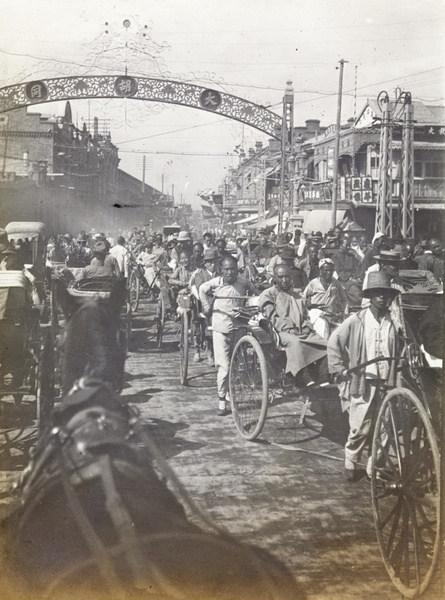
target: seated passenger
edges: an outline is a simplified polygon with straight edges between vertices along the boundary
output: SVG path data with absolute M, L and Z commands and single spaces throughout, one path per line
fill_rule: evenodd
M 179 255 L 179 265 L 173 272 L 168 280 L 170 291 L 170 303 L 172 308 L 176 310 L 178 294 L 183 290 L 187 290 L 189 287 L 191 277 L 193 272 L 190 268 L 190 255 L 186 252 L 182 251 Z
M 334 266 L 332 259 L 328 258 L 324 258 L 319 261 L 319 268 L 320 276 L 310 281 L 303 293 L 311 322 L 316 332 L 325 339 L 329 339 L 330 334 L 337 325 L 344 320 L 345 315 L 348 305 L 348 298 L 343 287 L 337 280 L 333 278 Z
M 286 352 L 286 373 L 291 373 L 295 378 L 298 387 L 303 387 L 311 384 L 318 379 L 327 379 L 327 360 L 326 341 L 315 332 L 310 322 L 305 302 L 298 290 L 293 289 L 291 269 L 286 265 L 282 264 L 276 266 L 274 272 L 274 285 L 261 293 L 258 302 L 259 310 L 268 318 L 279 333 L 280 341 Z
M 107 249 L 106 245 L 103 241 L 99 241 L 94 244 L 92 251 L 93 257 L 90 264 L 81 271 L 80 279 L 103 278 L 118 278 L 119 274 L 116 270 L 111 262 L 106 261 L 107 253 Z

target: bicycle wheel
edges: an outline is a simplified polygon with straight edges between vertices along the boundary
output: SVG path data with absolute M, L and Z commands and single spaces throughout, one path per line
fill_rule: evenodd
M 188 363 L 189 356 L 190 340 L 190 316 L 188 312 L 184 310 L 181 314 L 180 331 L 179 353 L 180 357 L 180 380 L 182 385 L 187 385 Z
M 129 281 L 129 299 L 132 311 L 135 312 L 137 311 L 139 305 L 140 289 L 140 281 L 136 274 L 134 270 L 130 272 Z
M 160 348 L 162 347 L 163 334 L 166 316 L 166 308 L 164 299 L 162 293 L 158 296 L 157 315 L 157 347 Z
M 266 360 L 260 344 L 253 336 L 246 335 L 237 342 L 232 355 L 229 373 L 229 384 L 233 418 L 240 435 L 247 440 L 253 440 L 260 434 L 266 418 L 268 405 L 268 374 Z
M 440 483 L 440 467 L 438 446 L 428 414 L 420 401 L 409 389 L 395 388 L 386 395 L 379 410 L 373 437 L 371 486 L 374 518 L 378 541 L 386 570 L 397 589 L 407 598 L 414 598 L 423 592 L 431 579 L 439 555 L 440 507 L 439 497 Z

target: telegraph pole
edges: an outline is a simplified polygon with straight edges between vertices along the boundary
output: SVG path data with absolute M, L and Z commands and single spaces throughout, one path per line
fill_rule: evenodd
M 278 233 L 282 233 L 283 227 L 283 217 L 285 204 L 286 184 L 289 188 L 288 192 L 289 208 L 292 209 L 291 198 L 291 190 L 293 182 L 290 181 L 289 174 L 289 167 L 288 160 L 293 151 L 293 119 L 294 97 L 294 90 L 292 86 L 292 81 L 288 81 L 286 85 L 285 92 L 283 99 L 282 143 L 281 146 L 281 170 L 280 193 L 279 207 L 278 228 Z
M 338 95 L 337 108 L 336 131 L 334 151 L 333 180 L 333 188 L 331 208 L 331 228 L 333 229 L 336 225 L 338 190 L 338 167 L 340 143 L 341 114 L 342 98 L 343 77 L 344 63 L 349 62 L 342 59 L 338 62 L 340 63 L 339 72 L 339 78 Z

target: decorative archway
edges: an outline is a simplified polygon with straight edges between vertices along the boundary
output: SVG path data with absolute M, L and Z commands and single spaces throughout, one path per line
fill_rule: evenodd
M 67 100 L 101 98 L 124 98 L 181 105 L 214 113 L 244 123 L 277 139 L 282 139 L 282 118 L 264 107 L 235 96 L 215 90 L 173 80 L 127 76 L 77 76 L 43 79 L 0 88 L 0 113 L 32 105 Z

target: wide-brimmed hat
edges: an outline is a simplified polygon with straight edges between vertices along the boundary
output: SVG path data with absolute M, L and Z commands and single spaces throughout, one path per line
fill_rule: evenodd
M 276 245 L 278 248 L 288 246 L 288 240 L 286 234 L 282 234 L 284 233 L 277 235 Z
M 9 242 L 7 233 L 5 229 L 0 229 L 0 252 L 6 251 L 9 246 Z
M 219 258 L 217 251 L 214 249 L 207 249 L 204 251 L 203 260 L 204 262 L 208 262 L 216 260 Z
M 4 250 L 1 250 L 1 256 L 12 255 L 17 255 L 17 252 L 12 248 L 9 247 Z
M 367 287 L 361 291 L 361 296 L 365 298 L 369 298 L 375 295 L 376 291 L 383 291 L 391 292 L 395 296 L 400 293 L 397 289 L 391 287 L 390 282 L 391 280 L 389 274 L 383 271 L 377 271 L 373 272 L 370 272 L 368 276 Z
M 379 261 L 389 261 L 394 262 L 402 260 L 402 258 L 399 252 L 392 250 L 381 250 L 379 254 L 378 255 L 374 255 L 374 258 Z
M 280 255 L 281 258 L 284 259 L 294 259 L 295 257 L 295 249 L 290 246 L 285 246 L 282 251 Z
M 107 252 L 107 247 L 104 241 L 97 241 L 93 246 L 92 250 L 94 254 L 95 253 L 102 254 L 106 254 Z
M 191 239 L 190 235 L 188 231 L 180 231 L 178 235 L 177 239 L 179 242 L 184 241 L 191 241 Z
M 258 230 L 258 235 L 267 235 L 269 234 L 269 230 L 268 232 L 267 228 L 262 228 Z

